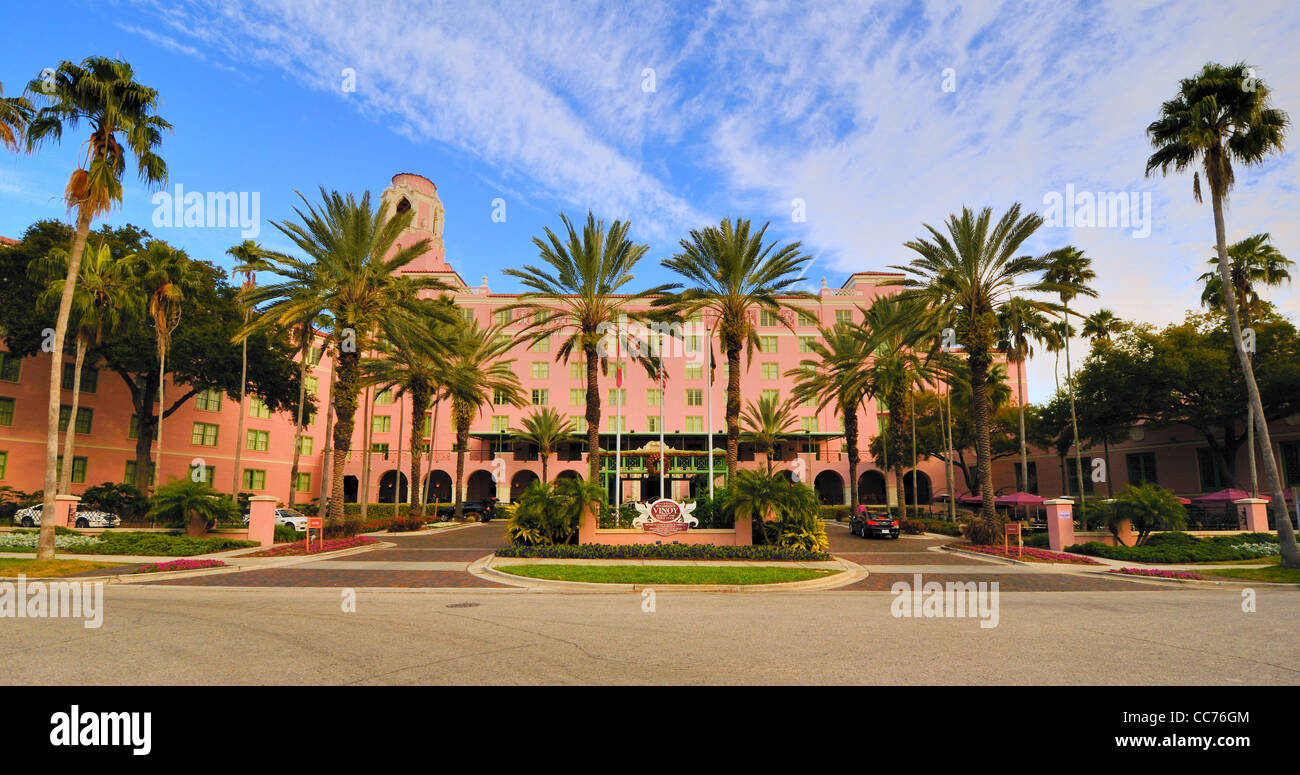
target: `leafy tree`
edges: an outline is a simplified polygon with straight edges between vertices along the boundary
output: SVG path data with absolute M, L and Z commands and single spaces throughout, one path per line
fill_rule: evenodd
M 1082 335 L 1092 340 L 1094 344 L 1103 341 L 1108 341 L 1111 336 L 1124 330 L 1128 324 L 1116 317 L 1112 310 L 1103 308 L 1085 318 L 1081 331 Z
M 118 515 L 125 521 L 146 514 L 149 508 L 149 498 L 140 488 L 124 483 L 105 482 L 88 488 L 81 494 L 81 503 L 89 508 L 101 510 Z
M 1197 75 L 1180 81 L 1178 95 L 1162 104 L 1160 116 L 1147 127 L 1147 136 L 1155 150 L 1146 163 L 1147 176 L 1158 170 L 1164 175 L 1200 165 L 1193 178 L 1193 195 L 1201 202 L 1200 172 L 1204 171 L 1210 190 L 1216 241 L 1217 265 L 1234 346 L 1243 373 L 1253 421 L 1258 437 L 1272 496 L 1270 505 L 1276 521 L 1283 566 L 1300 569 L 1300 552 L 1283 497 L 1282 482 L 1274 453 L 1260 389 L 1242 339 L 1239 306 L 1231 275 L 1232 262 L 1227 249 L 1224 207 L 1235 180 L 1234 164 L 1248 166 L 1262 163 L 1266 157 L 1283 151 L 1285 134 L 1291 122 L 1287 114 L 1271 105 L 1271 90 L 1245 62 L 1225 66 L 1208 62 Z
M 1114 500 L 1113 506 L 1106 515 L 1106 526 L 1121 546 L 1118 530 L 1121 522 L 1126 519 L 1130 521 L 1132 530 L 1137 533 L 1136 545 L 1142 545 L 1153 531 L 1182 530 L 1186 527 L 1186 510 L 1173 492 L 1153 484 L 1132 485 Z
M 220 494 L 204 482 L 196 481 L 189 477 L 179 478 L 157 488 L 150 502 L 149 517 L 169 524 L 186 525 L 188 536 L 201 536 L 217 521 L 227 519 L 237 519 L 240 515 L 234 499 L 229 495 Z

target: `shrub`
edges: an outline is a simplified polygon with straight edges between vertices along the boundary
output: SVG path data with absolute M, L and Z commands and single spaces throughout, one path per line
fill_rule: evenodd
M 496 555 L 502 557 L 572 559 L 646 559 L 721 560 L 808 561 L 830 560 L 829 554 L 798 547 L 774 546 L 721 546 L 701 544 L 657 543 L 653 544 L 608 545 L 597 544 L 567 545 L 511 546 L 498 549 Z
M 1134 547 L 1122 546 L 1109 546 L 1096 541 L 1069 547 L 1067 551 L 1123 561 L 1154 563 L 1174 563 L 1213 562 L 1261 558 L 1276 555 L 1280 552 L 1275 535 L 1259 533 L 1201 538 L 1178 532 L 1154 534 L 1146 544 Z
M 415 516 L 404 516 L 389 521 L 387 530 L 394 533 L 418 531 L 424 528 L 426 520 Z
M 729 529 L 734 527 L 734 512 L 725 507 L 728 492 L 726 488 L 717 488 L 713 498 L 708 497 L 706 483 L 705 488 L 695 500 L 696 506 L 692 514 L 699 520 L 698 529 Z
M 276 524 L 274 531 L 273 543 L 288 543 L 299 539 L 299 534 L 295 529 L 287 525 L 281 524 Z
M 1132 530 L 1137 533 L 1137 544 L 1142 545 L 1154 530 L 1180 530 L 1186 527 L 1186 510 L 1176 496 L 1170 491 L 1153 484 L 1144 484 L 1130 487 L 1110 504 L 1101 504 L 1110 508 L 1101 510 L 1105 525 L 1118 540 L 1118 527 L 1123 520 L 1128 519 L 1131 523 Z
M 563 477 L 549 484 L 535 481 L 525 490 L 508 521 L 506 534 L 513 545 L 528 546 L 564 544 L 575 542 L 577 538 L 581 513 L 588 504 L 595 503 L 602 514 L 609 510 L 603 503 L 604 491 L 600 486 L 589 484 L 577 478 Z M 635 508 L 625 503 L 635 516 Z
M 139 518 L 146 514 L 149 508 L 149 499 L 143 491 L 131 484 L 106 482 L 87 489 L 82 495 L 81 503 L 91 509 L 105 511 L 119 516 L 125 521 Z
M 220 494 L 206 483 L 194 481 L 188 477 L 174 479 L 157 489 L 150 503 L 149 516 L 172 526 L 185 526 L 191 536 L 199 536 L 219 520 L 240 519 L 236 503 L 230 495 Z
M 927 527 L 923 522 L 916 520 L 905 520 L 901 520 L 900 528 L 903 533 L 911 535 L 919 535 L 929 531 Z

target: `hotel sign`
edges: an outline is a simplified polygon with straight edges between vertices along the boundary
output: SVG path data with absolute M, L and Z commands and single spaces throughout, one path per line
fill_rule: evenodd
M 648 505 L 637 503 L 633 503 L 639 514 L 633 521 L 633 527 L 662 536 L 666 536 L 685 531 L 690 527 L 698 525 L 698 519 L 690 515 L 697 503 L 680 504 L 670 499 L 663 498 Z

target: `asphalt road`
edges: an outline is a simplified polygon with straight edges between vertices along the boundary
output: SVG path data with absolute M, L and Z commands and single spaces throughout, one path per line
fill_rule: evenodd
M 107 585 L 103 627 L 86 630 L 78 620 L 0 619 L 0 684 L 29 684 L 763 684 L 1300 684 L 1300 611 L 1295 590 L 1260 588 L 1255 613 L 1243 613 L 1240 588 L 1143 591 L 1002 593 L 998 626 L 984 630 L 975 618 L 916 619 L 892 617 L 890 592 L 848 592 L 712 594 L 660 591 L 652 613 L 644 612 L 641 593 L 580 595 L 502 590 L 360 590 L 352 613 L 341 610 L 347 589 L 219 589 Z

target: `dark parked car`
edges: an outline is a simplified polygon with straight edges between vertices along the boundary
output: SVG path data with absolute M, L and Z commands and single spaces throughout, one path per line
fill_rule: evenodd
M 495 508 L 496 498 L 464 501 L 462 505 L 462 515 L 467 516 L 475 516 L 482 522 L 489 522 L 495 515 Z M 440 521 L 449 521 L 455 517 L 455 504 L 439 508 L 437 515 Z
M 865 512 L 853 517 L 850 522 L 850 529 L 853 534 L 868 538 L 878 536 L 897 539 L 900 535 L 900 524 L 899 520 L 890 515 L 874 515 L 869 512 Z

